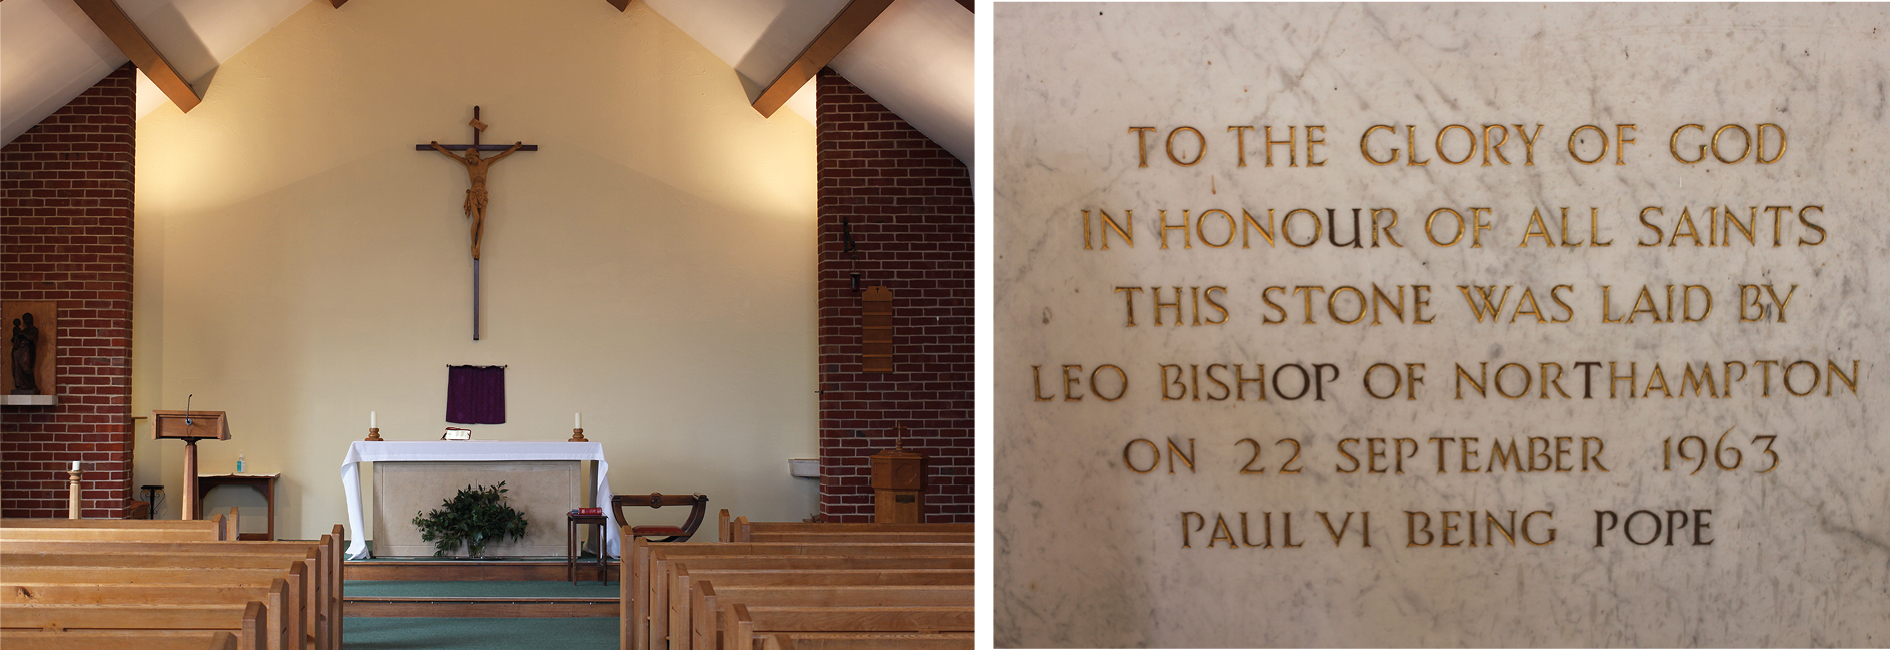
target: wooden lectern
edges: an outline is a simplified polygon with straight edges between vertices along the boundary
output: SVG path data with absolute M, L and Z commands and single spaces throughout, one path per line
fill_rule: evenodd
M 903 449 L 904 426 L 896 426 L 896 448 L 884 450 L 870 457 L 871 485 L 875 493 L 874 518 L 875 523 L 922 523 L 924 510 L 923 500 L 925 455 Z
M 225 411 L 202 411 L 154 410 L 154 439 L 182 439 L 186 443 L 184 500 L 182 520 L 194 520 L 200 517 L 200 500 L 198 496 L 196 441 L 204 439 L 227 440 L 231 438 Z

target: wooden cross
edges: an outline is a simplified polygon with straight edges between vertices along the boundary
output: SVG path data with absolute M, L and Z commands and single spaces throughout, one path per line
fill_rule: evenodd
M 467 167 L 471 186 L 468 190 L 464 209 L 467 217 L 473 220 L 471 231 L 471 251 L 473 266 L 473 340 L 477 341 L 480 337 L 479 308 L 480 294 L 480 248 L 483 232 L 483 222 L 488 201 L 486 179 L 491 165 L 517 151 L 538 151 L 538 145 L 526 145 L 521 142 L 510 145 L 480 144 L 480 135 L 488 126 L 479 120 L 480 107 L 475 106 L 473 119 L 468 123 L 474 130 L 472 144 L 442 145 L 436 141 L 416 145 L 416 151 L 434 150 L 459 162 Z M 478 151 L 503 151 L 499 155 L 482 159 Z M 454 154 L 453 151 L 466 151 L 464 155 Z

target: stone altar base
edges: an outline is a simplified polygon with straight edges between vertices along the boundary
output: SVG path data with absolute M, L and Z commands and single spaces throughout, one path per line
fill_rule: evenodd
M 372 551 L 375 557 L 409 557 L 432 556 L 436 550 L 433 544 L 423 541 L 417 527 L 411 523 L 416 515 L 441 507 L 442 502 L 469 485 L 494 485 L 504 480 L 508 505 L 523 512 L 528 524 L 526 537 L 521 541 L 488 544 L 483 551 L 486 557 L 563 557 L 566 552 L 564 513 L 583 504 L 583 474 L 580 461 L 401 461 L 375 462 L 374 535 Z

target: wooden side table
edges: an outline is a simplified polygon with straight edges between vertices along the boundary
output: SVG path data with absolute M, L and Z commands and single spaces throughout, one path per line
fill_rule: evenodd
M 577 575 L 581 550 L 577 529 L 582 525 L 594 525 L 597 538 L 597 546 L 598 550 L 596 567 L 599 573 L 599 580 L 608 586 L 609 580 L 607 557 L 602 540 L 605 525 L 608 525 L 609 519 L 606 515 L 582 515 L 574 513 L 567 513 L 567 571 L 568 577 L 574 586 L 578 581 Z M 592 539 L 587 533 L 585 540 Z
M 267 506 L 267 532 L 262 534 L 238 534 L 238 540 L 253 540 L 274 541 L 274 486 L 281 473 L 272 474 L 238 474 L 198 475 L 196 500 L 200 502 L 214 488 L 221 485 L 246 485 L 256 489 L 264 496 Z

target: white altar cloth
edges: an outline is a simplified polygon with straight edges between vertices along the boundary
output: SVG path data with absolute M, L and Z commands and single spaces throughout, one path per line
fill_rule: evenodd
M 347 559 L 364 559 L 370 555 L 363 523 L 364 518 L 360 492 L 359 463 L 382 461 L 478 461 L 595 460 L 597 464 L 594 506 L 604 509 L 606 516 L 610 516 L 611 492 L 608 479 L 608 464 L 604 457 L 601 444 L 595 442 L 445 441 L 353 441 L 341 467 L 341 476 L 348 504 L 350 532 L 353 538 L 346 553 Z M 615 525 L 605 525 L 608 554 L 620 557 L 619 533 Z

